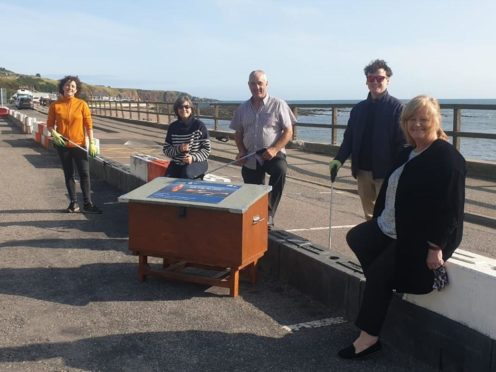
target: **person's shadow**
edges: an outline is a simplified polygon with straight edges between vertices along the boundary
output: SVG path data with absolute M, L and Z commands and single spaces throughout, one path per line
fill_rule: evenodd
M 329 347 L 326 339 L 305 337 L 289 334 L 270 337 L 244 333 L 227 333 L 215 331 L 202 331 L 193 330 L 187 331 L 131 333 L 81 339 L 76 341 L 36 343 L 24 346 L 0 348 L 0 363 L 21 363 L 26 367 L 28 362 L 40 362 L 61 357 L 63 365 L 58 368 L 69 367 L 87 371 L 249 371 L 326 371 L 333 370 L 360 371 L 365 367 L 359 364 L 354 366 L 338 360 L 334 353 L 329 353 Z M 366 366 L 375 367 L 376 363 L 372 360 Z

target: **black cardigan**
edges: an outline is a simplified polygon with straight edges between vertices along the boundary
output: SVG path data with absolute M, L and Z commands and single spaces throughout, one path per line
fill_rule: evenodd
M 436 140 L 430 147 L 406 163 L 398 183 L 395 202 L 395 214 L 397 237 L 397 250 L 398 288 L 406 292 L 419 293 L 429 292 L 432 288 L 432 271 L 426 270 L 426 260 L 428 247 L 427 240 L 442 247 L 444 260 L 449 259 L 462 240 L 463 230 L 466 166 L 464 158 L 451 144 L 443 140 Z M 388 177 L 383 184 L 375 205 L 374 217 L 378 217 L 384 208 Z M 400 153 L 398 160 L 391 172 L 406 161 L 413 148 L 409 147 Z

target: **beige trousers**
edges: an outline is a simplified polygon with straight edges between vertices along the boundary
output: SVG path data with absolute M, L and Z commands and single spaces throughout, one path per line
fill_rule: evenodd
M 360 197 L 366 220 L 371 220 L 373 215 L 373 211 L 376 200 L 382 185 L 384 179 L 373 179 L 371 171 L 358 170 L 356 175 L 357 177 L 358 193 Z

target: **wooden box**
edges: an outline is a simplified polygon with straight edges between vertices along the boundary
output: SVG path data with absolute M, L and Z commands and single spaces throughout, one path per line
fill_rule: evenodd
M 235 297 L 238 293 L 239 270 L 249 267 L 252 280 L 254 282 L 257 260 L 261 258 L 267 249 L 268 241 L 268 193 L 271 187 L 259 185 L 216 184 L 194 180 L 185 180 L 160 177 L 147 184 L 119 198 L 119 200 L 129 202 L 129 249 L 140 256 L 139 273 L 140 279 L 144 280 L 147 275 L 159 275 L 164 277 L 226 287 L 230 289 L 230 294 Z M 187 266 L 206 267 L 224 273 L 217 278 L 196 276 L 183 272 Z M 151 270 L 147 263 L 147 256 L 164 258 L 164 266 L 163 270 Z M 183 191 L 189 188 L 193 191 L 191 196 L 186 193 L 175 195 L 173 190 L 183 185 Z M 227 190 L 231 194 L 216 197 L 216 190 Z

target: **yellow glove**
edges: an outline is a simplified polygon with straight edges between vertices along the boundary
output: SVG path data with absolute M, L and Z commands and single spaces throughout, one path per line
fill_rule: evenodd
M 66 147 L 66 143 L 63 137 L 54 129 L 51 132 L 52 137 L 55 145 L 61 147 Z
M 337 173 L 342 164 L 339 160 L 332 160 L 329 164 L 331 182 L 334 182 L 337 175 Z
M 88 154 L 93 158 L 96 157 L 97 153 L 97 149 L 95 144 L 94 143 L 94 139 L 91 139 L 90 142 L 88 150 Z

